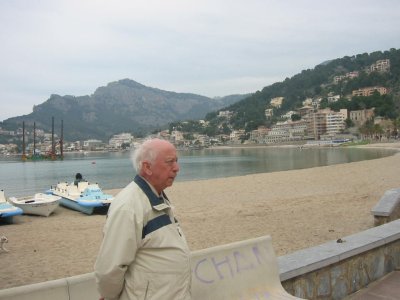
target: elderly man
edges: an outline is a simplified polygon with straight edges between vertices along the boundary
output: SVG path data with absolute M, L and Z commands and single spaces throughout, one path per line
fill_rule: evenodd
M 185 300 L 190 299 L 190 284 L 191 280 L 190 259 L 190 253 L 184 236 L 174 215 L 169 201 L 163 190 L 172 185 L 179 170 L 176 148 L 166 140 L 152 139 L 143 143 L 133 154 L 133 161 L 137 174 L 133 181 L 120 192 L 110 206 L 104 230 L 103 241 L 95 265 L 95 276 L 98 289 L 103 299 L 110 299 L 128 300 L 142 299 Z

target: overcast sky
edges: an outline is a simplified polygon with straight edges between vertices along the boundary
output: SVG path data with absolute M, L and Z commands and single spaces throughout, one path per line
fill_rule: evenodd
M 343 0 L 329 1 L 307 0 L 142 0 L 0 0 L 0 120 L 31 113 L 33 106 L 45 102 L 52 94 L 80 96 L 93 94 L 96 88 L 121 79 L 129 78 L 148 86 L 176 92 L 189 92 L 211 97 L 255 92 L 275 82 L 281 81 L 306 69 L 311 69 L 323 61 L 362 53 L 400 48 L 400 0 Z

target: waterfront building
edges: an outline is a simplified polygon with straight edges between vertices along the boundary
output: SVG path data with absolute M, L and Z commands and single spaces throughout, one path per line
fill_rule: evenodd
M 102 149 L 104 147 L 104 143 L 100 140 L 92 139 L 88 139 L 90 140 L 85 140 L 83 143 L 83 147 L 85 150 L 89 150 L 89 151 Z
M 210 146 L 210 137 L 206 135 L 202 135 L 198 134 L 200 135 L 195 136 L 195 138 L 198 144 L 203 147 L 207 147 Z
M 338 112 L 333 111 L 329 108 L 327 109 L 320 110 L 311 113 L 306 116 L 307 126 L 307 131 L 308 135 L 314 137 L 314 139 L 319 140 L 323 136 L 327 136 L 331 138 L 342 132 L 345 127 L 345 121 L 347 118 L 347 109 L 342 109 Z
M 339 112 L 331 111 L 327 112 L 326 117 L 326 135 L 333 138 L 334 137 L 345 129 L 345 121 L 347 118 L 347 109 L 340 109 L 340 111 Z
M 263 141 L 266 135 L 268 134 L 269 130 L 266 126 L 260 126 L 256 129 L 251 131 L 249 135 L 249 138 L 250 142 L 257 143 L 263 143 Z
M 118 149 L 122 148 L 122 145 L 129 145 L 133 142 L 134 138 L 131 133 L 121 133 L 119 134 L 113 135 L 111 139 L 109 141 L 109 147 L 111 148 Z
M 365 124 L 367 120 L 369 120 L 373 118 L 374 116 L 374 108 L 370 109 L 366 109 L 360 110 L 350 111 L 349 116 L 350 120 L 358 127 L 359 127 Z
M 305 135 L 307 131 L 307 124 L 304 120 L 296 121 L 288 120 L 284 122 L 279 122 L 271 127 L 271 128 L 267 133 L 260 141 L 260 143 L 276 143 L 296 141 L 304 139 Z
M 245 130 L 243 129 L 239 129 L 241 130 L 235 130 L 231 132 L 230 137 L 230 142 L 233 143 L 240 143 L 242 138 L 245 136 Z

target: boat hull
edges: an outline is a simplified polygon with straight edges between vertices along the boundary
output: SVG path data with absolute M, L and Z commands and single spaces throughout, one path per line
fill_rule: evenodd
M 7 203 L 2 203 L 0 206 L 0 220 L 4 221 L 8 223 L 12 223 L 13 219 L 13 217 L 19 215 L 23 214 L 23 210 L 20 208 Z
M 47 217 L 54 212 L 55 209 L 59 206 L 59 202 L 61 197 L 39 193 L 31 197 L 25 197 L 21 198 L 11 197 L 9 198 L 9 202 L 15 206 L 20 208 L 23 210 L 24 214 L 28 214 L 42 216 Z
M 64 207 L 78 211 L 86 214 L 89 215 L 93 214 L 94 208 L 92 207 L 85 207 L 81 205 L 79 205 L 76 201 L 62 197 L 60 201 L 60 205 L 64 206 Z
M 100 213 L 107 212 L 110 204 L 114 197 L 103 193 L 97 184 L 90 184 L 86 182 L 79 182 L 77 187 L 76 185 L 65 183 L 60 183 L 53 189 L 45 192 L 62 197 L 60 201 L 60 205 L 83 213 L 89 215 L 96 213 Z

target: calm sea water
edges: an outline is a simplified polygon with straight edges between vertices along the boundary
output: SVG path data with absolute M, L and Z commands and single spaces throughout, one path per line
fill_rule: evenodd
M 179 151 L 180 172 L 176 181 L 197 180 L 215 178 L 219 178 L 249 174 L 271 172 L 307 168 L 365 160 L 374 159 L 392 155 L 393 151 L 382 149 L 336 148 L 320 148 L 310 149 L 263 147 L 250 148 L 208 149 L 192 151 Z M 16 159 L 6 158 L 0 159 L 0 189 L 4 190 L 7 196 L 27 196 L 39 192 L 43 192 L 60 181 L 72 182 L 77 171 L 82 173 L 84 178 L 91 182 L 97 182 L 103 189 L 120 188 L 125 186 L 133 179 L 134 175 L 129 153 L 111 152 L 113 153 L 90 153 L 86 155 L 82 153 L 66 154 L 63 161 L 48 161 L 22 162 Z

